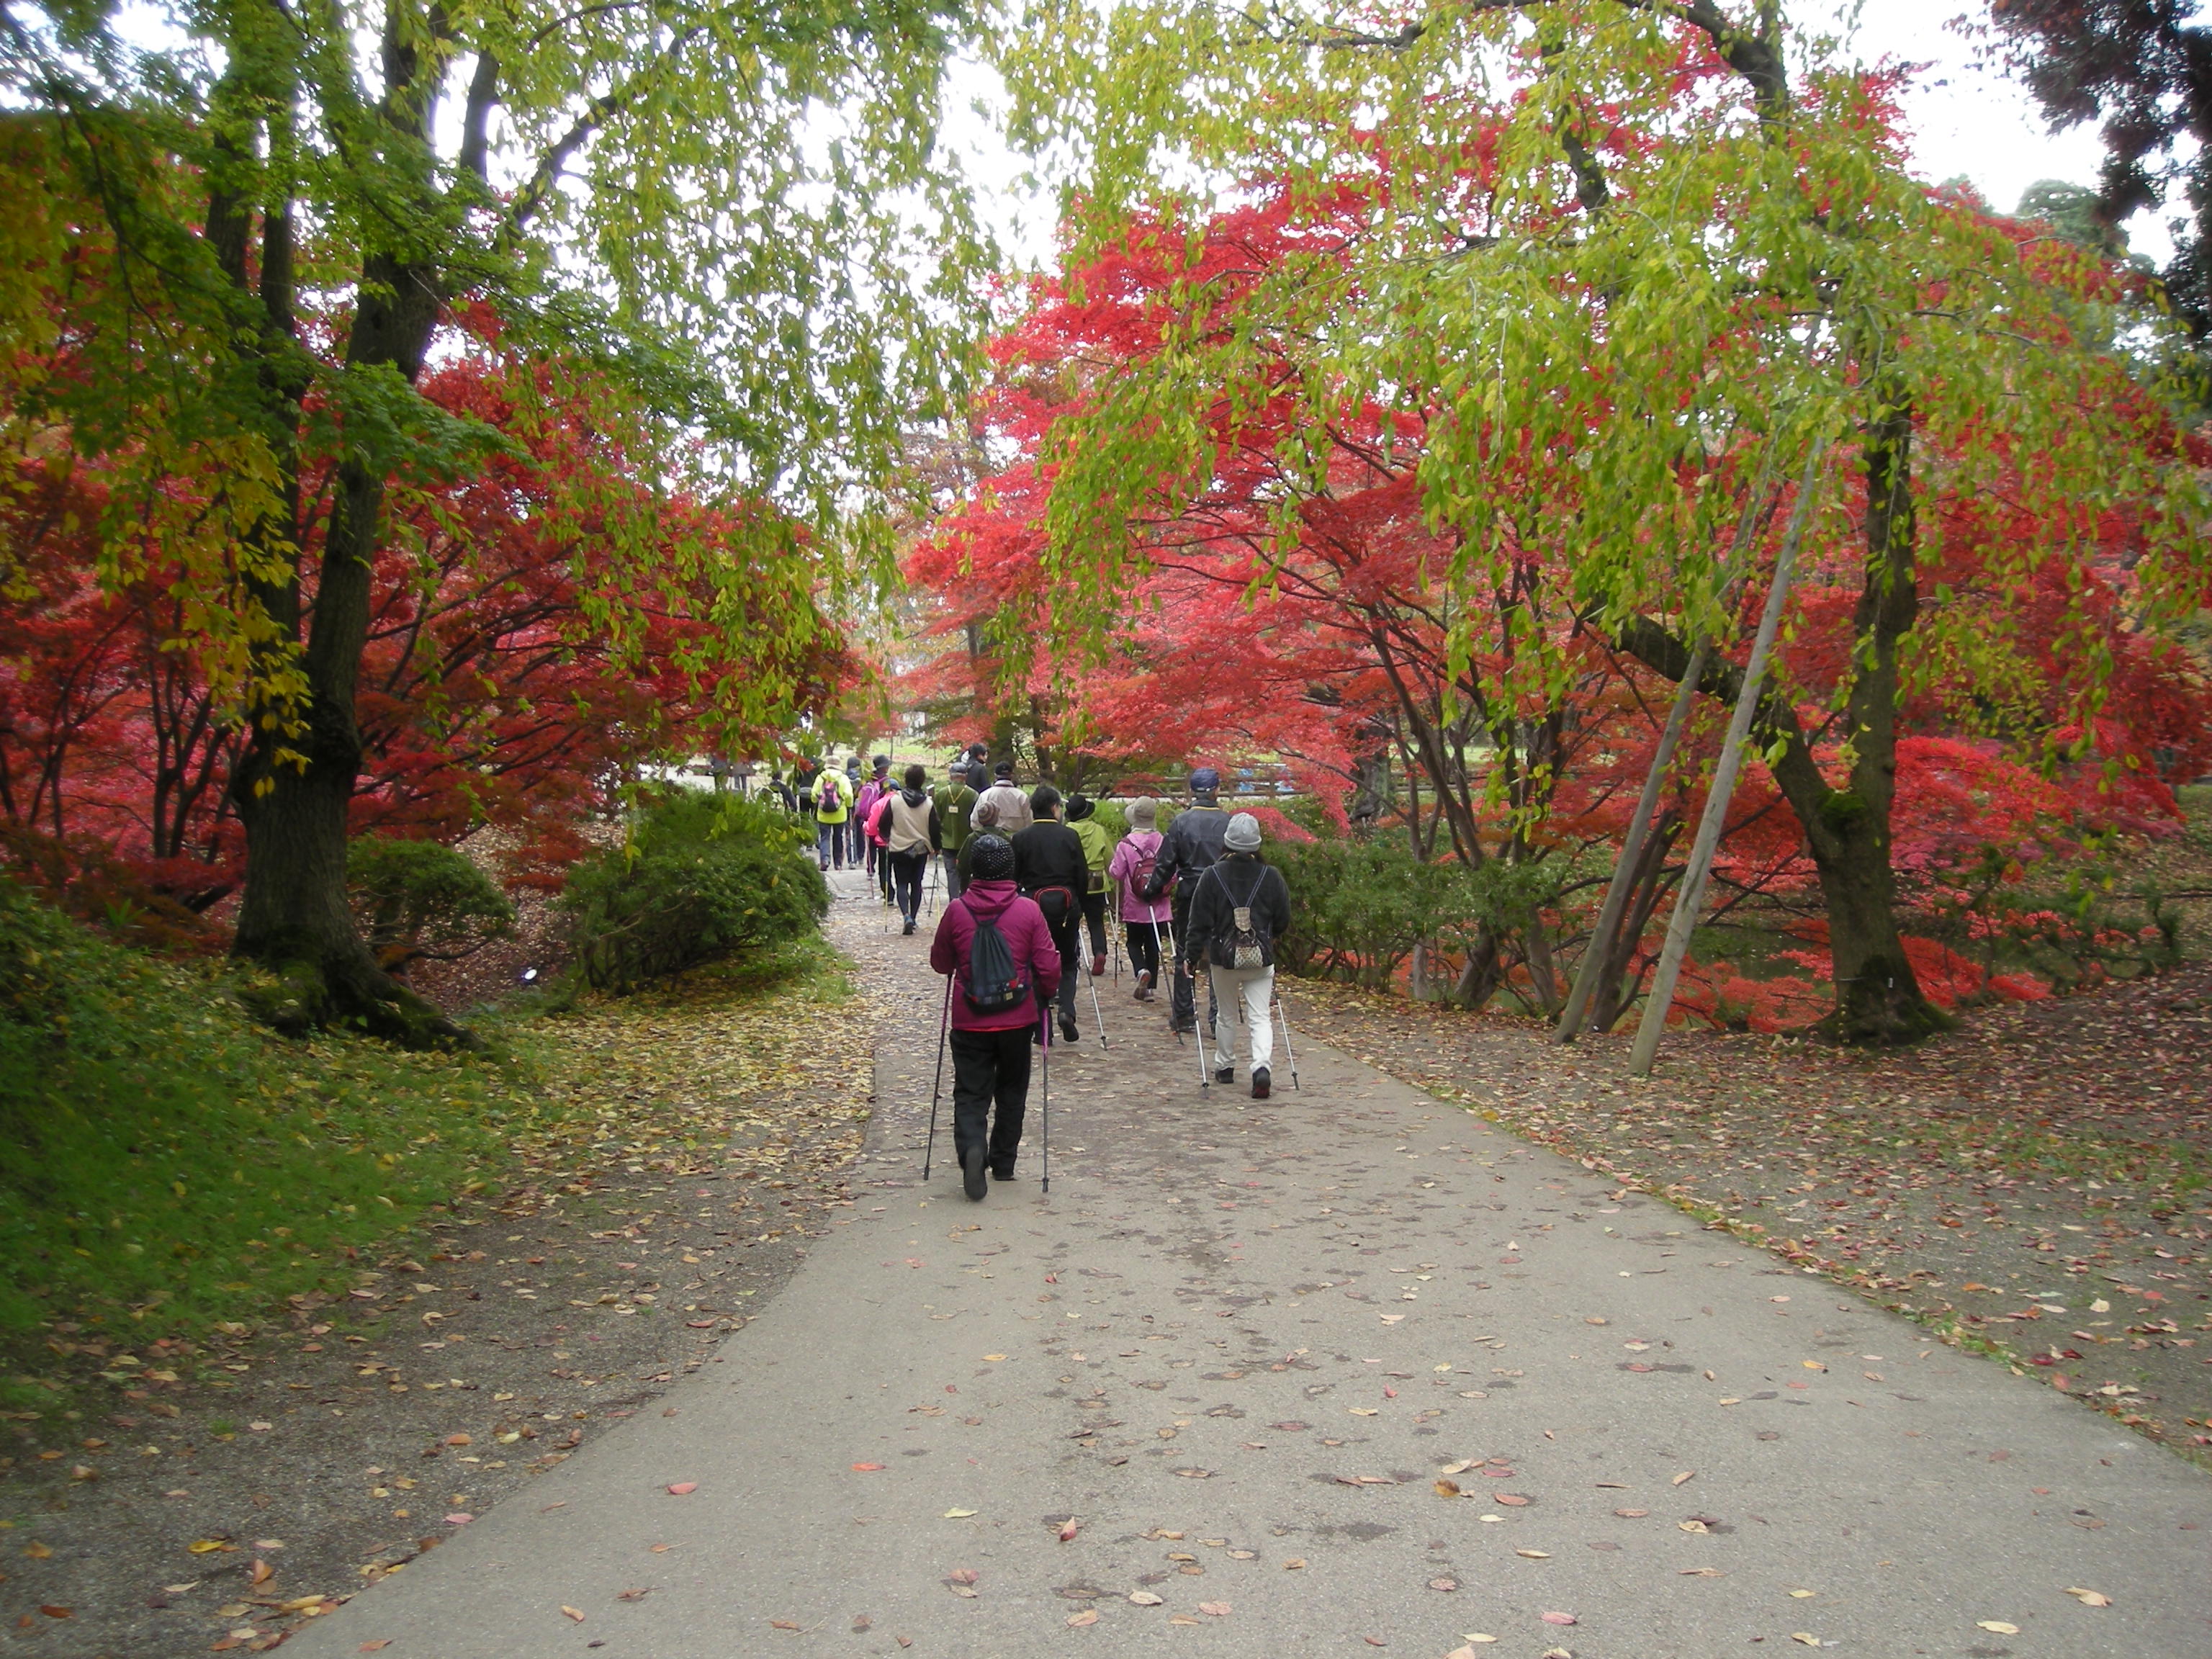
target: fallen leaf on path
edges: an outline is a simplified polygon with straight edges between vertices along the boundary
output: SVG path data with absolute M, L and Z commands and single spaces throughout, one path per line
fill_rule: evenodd
M 1428 1581 L 1427 1587 L 1432 1590 L 1448 1593 L 1456 1591 L 1459 1587 L 1457 1581 L 1449 1577 L 1438 1577 Z
M 447 1524 L 459 1526 L 471 1523 L 474 1518 L 472 1514 L 465 1512 L 453 1512 L 446 1515 L 443 1518 Z
M 1670 1484 L 1674 1486 L 1680 1486 L 1693 1478 L 1695 1471 L 1686 1471 L 1674 1475 Z
M 886 1466 L 880 1462 L 855 1462 L 850 1466 L 854 1472 L 876 1472 L 883 1470 Z
M 1706 1577 L 1716 1577 L 1725 1576 L 1722 1570 L 1710 1567 L 1695 1568 L 1678 1570 L 1678 1576 L 1694 1576 Z
M 1459 1474 L 1477 1467 L 1476 1461 L 1470 1459 L 1461 1459 L 1441 1467 L 1438 1472 L 1440 1475 L 1449 1476 Z
M 1710 1530 L 1708 1524 L 1700 1520 L 1692 1519 L 1678 1523 L 1678 1528 L 1686 1532 L 1696 1534 L 1707 1534 Z
M 2021 1633 L 2021 1627 L 2008 1622 L 2001 1620 L 1978 1620 L 1977 1628 L 2002 1635 L 2016 1635 Z
M 1079 1522 L 1076 1518 L 1071 1517 L 1058 1528 L 1058 1537 L 1060 1541 L 1065 1542 L 1072 1540 L 1077 1536 L 1079 1530 Z
M 574 1607 L 564 1604 L 558 1608 L 561 1613 L 575 1622 L 583 1622 L 586 1617 L 584 1612 Z M 793 1629 L 797 1626 L 787 1626 Z
M 1164 1606 L 1164 1598 L 1151 1591 L 1139 1590 L 1131 1593 L 1127 1598 L 1133 1604 L 1147 1607 Z
M 696 1483 L 686 1481 L 669 1485 L 666 1489 L 669 1494 L 678 1496 L 688 1495 L 696 1490 Z
M 1539 1550 L 1523 1548 L 1514 1551 L 1516 1555 L 1528 1559 L 1547 1559 L 1552 1558 L 1548 1553 Z
M 1540 1615 L 1542 1621 L 1555 1626 L 1574 1626 L 1579 1622 L 1577 1616 L 1568 1613 L 1548 1611 Z
M 980 1574 L 975 1569 L 962 1568 L 953 1571 L 948 1577 L 948 1582 L 957 1584 L 972 1585 L 979 1581 Z
M 996 1363 L 1002 1362 L 1008 1357 L 1003 1353 L 994 1353 L 983 1356 L 983 1360 L 988 1363 Z
M 221 1551 L 228 1551 L 236 1547 L 222 1540 L 204 1538 L 194 1541 L 187 1547 L 190 1553 L 203 1554 Z
M 1071 1627 L 1085 1627 L 1097 1623 L 1100 1616 L 1096 1608 L 1087 1608 L 1080 1612 L 1069 1615 L 1065 1622 Z
M 628 1602 L 635 1602 L 642 1600 L 652 1592 L 653 1587 L 638 1587 L 625 1589 L 618 1594 L 617 1600 Z
M 1802 1589 L 1796 1589 L 1788 1591 L 1789 1595 L 1794 1599 L 1806 1599 L 1813 1597 L 1817 1593 L 1814 1590 Z
M 68 1606 L 49 1604 L 40 1606 L 39 1611 L 46 1617 L 57 1620 L 66 1620 L 74 1616 L 74 1608 Z
M 1648 1510 L 1632 1508 L 1617 1508 L 1612 1512 L 1617 1516 L 1626 1518 L 1644 1518 L 1650 1513 Z
M 1822 1645 L 1821 1639 L 1811 1632 L 1791 1632 L 1790 1639 L 1806 1645 L 1817 1648 Z
M 795 1622 L 784 1620 L 770 1620 L 771 1628 L 793 1632 L 799 1632 L 802 1627 Z
M 1304 1569 L 1309 1565 L 1305 1558 L 1292 1558 L 1284 1561 L 1284 1571 L 1293 1571 Z
M 358 1652 L 376 1652 L 389 1645 L 393 1638 L 377 1638 L 359 1644 Z
M 249 1583 L 257 1586 L 265 1583 L 275 1576 L 275 1571 L 263 1559 L 256 1558 L 252 1564 L 247 1575 Z
M 1527 1496 L 1515 1493 L 1498 1493 L 1494 1495 L 1496 1503 L 1510 1507 L 1520 1507 L 1528 1505 L 1531 1501 Z
M 1455 1481 L 1447 1479 L 1438 1478 L 1434 1483 L 1434 1490 L 1439 1497 L 1446 1498 L 1456 1498 L 1462 1495 L 1462 1490 Z
M 1218 1601 L 1209 1601 L 1199 1603 L 1199 1612 L 1212 1618 L 1227 1617 L 1232 1610 L 1229 1603 Z
M 1376 1647 L 1383 1647 L 1388 1645 L 1387 1639 L 1370 1635 L 1363 1637 L 1364 1641 L 1369 1645 Z
M 973 1509 L 952 1508 L 945 1511 L 942 1518 L 968 1518 L 975 1516 L 979 1512 Z
M 2080 1587 L 2068 1587 L 2064 1593 L 2075 1597 L 2084 1606 L 2094 1607 L 2108 1607 L 2112 1605 L 2111 1598 L 2095 1590 Z

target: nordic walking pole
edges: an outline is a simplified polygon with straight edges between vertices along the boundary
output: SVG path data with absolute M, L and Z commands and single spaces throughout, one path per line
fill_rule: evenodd
M 1098 1028 L 1100 1046 L 1103 1052 L 1108 1047 L 1107 1036 L 1103 1019 L 1103 1012 L 1096 984 L 1096 976 L 1089 972 L 1087 958 L 1079 957 L 1079 965 L 1083 970 L 1089 987 L 1094 1007 L 1094 1016 Z
M 936 1067 L 936 1079 L 933 1083 L 930 1121 L 925 1155 L 924 1180 L 927 1182 L 933 1148 L 933 1137 L 941 1088 L 942 1074 L 954 975 L 948 974 L 946 977 L 945 995 L 940 1022 L 940 1034 Z
M 1042 1177 L 1040 1192 L 1049 1193 L 1049 1051 L 1051 1045 L 1051 1017 L 1048 1010 L 1041 1011 L 1040 1045 L 1042 1053 Z
M 1699 913 L 1711 862 L 1721 836 L 1771 651 L 1791 584 L 1796 555 L 1813 506 L 1826 442 L 1824 437 L 1813 447 L 1777 559 L 1770 591 L 1707 797 L 1703 815 L 1632 1053 L 1629 1072 L 1638 1077 L 1650 1075 L 1671 1006 L 1680 969 Z
M 1196 1022 L 1195 975 L 1194 975 L 1194 1010 L 1195 1047 L 1199 1065 L 1202 1096 L 1209 1091 L 1212 1085 L 1212 1069 L 1206 1027 Z M 1213 1000 L 1210 964 L 1207 977 L 1209 1012 L 1213 1015 L 1214 1036 L 1218 1043 L 1218 1007 Z
M 1176 1023 L 1173 998 L 1174 979 L 1173 966 L 1168 962 L 1159 920 L 1156 917 L 1148 918 L 1155 937 L 1155 990 L 1164 968 L 1167 972 L 1170 1024 L 1180 1047 L 1182 1041 L 1182 1033 Z
M 1292 1077 L 1294 1091 L 1300 1087 L 1286 1007 L 1278 994 L 1273 999 L 1274 1013 L 1280 1018 L 1283 1034 L 1285 1053 Z

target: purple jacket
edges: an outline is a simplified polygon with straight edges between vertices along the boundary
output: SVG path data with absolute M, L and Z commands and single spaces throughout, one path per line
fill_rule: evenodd
M 1058 988 L 1061 973 L 1060 957 L 1038 905 L 1018 894 L 1011 880 L 971 881 L 961 896 L 943 908 L 929 956 L 933 971 L 956 975 L 951 999 L 951 1025 L 954 1030 L 1002 1030 L 1036 1025 L 1040 1018 L 1038 998 L 1049 1001 Z M 1018 970 L 1026 965 L 1030 981 L 1031 999 L 1012 1010 L 987 1015 L 970 1006 L 964 994 L 970 951 L 978 916 L 994 922 L 1004 938 Z
M 1164 893 L 1158 901 L 1148 903 L 1136 896 L 1135 876 L 1141 860 L 1149 854 L 1157 860 L 1165 837 L 1158 831 L 1132 831 L 1118 844 L 1109 867 L 1108 875 L 1121 886 L 1121 916 L 1125 922 L 1168 923 L 1173 915 L 1170 896 Z

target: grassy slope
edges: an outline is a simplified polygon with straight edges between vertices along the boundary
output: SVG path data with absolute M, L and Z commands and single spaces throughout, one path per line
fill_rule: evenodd
M 522 1068 L 480 1058 L 402 1054 L 366 1041 L 334 1036 L 299 1043 L 272 1036 L 246 1017 L 213 969 L 161 963 L 106 942 L 0 882 L 0 1389 L 18 1407 L 52 1399 L 38 1374 L 57 1352 L 104 1338 L 126 1346 L 254 1316 L 302 1292 L 346 1293 L 355 1253 L 462 1189 L 538 1115 Z

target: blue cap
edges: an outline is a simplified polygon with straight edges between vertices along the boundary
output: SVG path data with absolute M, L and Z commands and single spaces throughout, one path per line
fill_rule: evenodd
M 1213 794 L 1219 789 L 1220 779 L 1218 772 L 1213 767 L 1199 768 L 1189 774 L 1188 787 L 1193 794 Z

